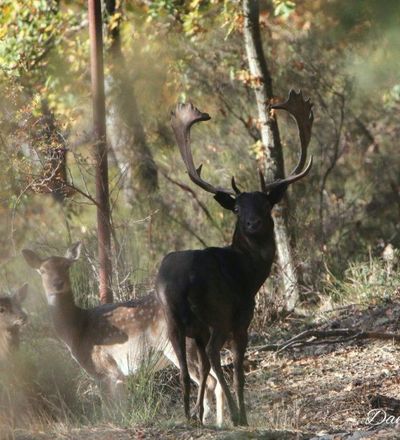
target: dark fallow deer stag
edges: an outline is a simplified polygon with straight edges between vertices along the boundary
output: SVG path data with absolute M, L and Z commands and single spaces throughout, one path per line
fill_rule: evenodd
M 22 252 L 26 262 L 40 273 L 50 312 L 57 335 L 68 347 L 73 357 L 87 373 L 108 389 L 108 395 L 120 400 L 124 395 L 123 383 L 126 376 L 136 373 L 144 364 L 149 365 L 156 371 L 165 367 L 172 363 L 179 367 L 174 351 L 168 339 L 166 322 L 161 307 L 154 293 L 140 298 L 118 303 L 102 305 L 88 309 L 79 308 L 75 303 L 69 273 L 70 266 L 79 259 L 82 244 L 78 242 L 68 249 L 65 256 L 53 256 L 42 258 L 32 250 L 24 249 Z M 205 403 L 208 412 L 214 391 L 217 403 L 217 422 L 221 425 L 223 414 L 223 397 L 221 389 L 214 377 L 209 377 Z M 196 348 L 188 343 L 189 372 L 194 381 L 199 383 L 198 365 Z
M 8 295 L 0 295 L 0 362 L 8 360 L 13 351 L 17 349 L 19 345 L 20 331 L 21 326 L 25 324 L 27 320 L 27 316 L 22 307 L 22 303 L 26 298 L 28 290 L 28 285 L 25 284 L 10 296 Z
M 180 152 L 191 180 L 202 189 L 213 194 L 217 202 L 224 208 L 233 212 L 237 218 L 231 245 L 224 247 L 211 247 L 201 250 L 190 250 L 169 253 L 163 260 L 157 277 L 156 290 L 165 313 L 170 338 L 179 362 L 185 414 L 189 420 L 190 416 L 189 400 L 190 396 L 190 384 L 185 346 L 185 336 L 194 339 L 199 353 L 201 378 L 194 414 L 202 421 L 203 402 L 206 380 L 211 366 L 219 381 L 228 404 L 233 424 L 247 425 L 244 398 L 244 377 L 243 362 L 248 340 L 248 328 L 253 316 L 256 293 L 269 275 L 275 253 L 274 226 L 271 214 L 273 206 L 281 200 L 288 186 L 307 175 L 312 165 L 312 156 L 305 167 L 308 144 L 310 140 L 313 117 L 311 101 L 303 99 L 301 92 L 291 91 L 287 102 L 270 106 L 274 109 L 284 109 L 294 116 L 298 126 L 301 144 L 300 160 L 290 176 L 267 184 L 260 171 L 261 191 L 241 192 L 232 177 L 232 190 L 213 186 L 201 177 L 201 167 L 195 168 L 190 145 L 190 129 L 193 124 L 211 119 L 209 115 L 201 112 L 191 104 L 178 104 L 172 115 L 172 125 Z M 233 353 L 234 382 L 237 404 L 233 399 L 221 369 L 220 350 L 228 339 Z

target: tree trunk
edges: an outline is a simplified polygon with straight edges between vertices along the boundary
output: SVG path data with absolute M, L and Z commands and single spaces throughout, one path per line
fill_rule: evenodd
M 244 41 L 251 78 L 252 88 L 254 89 L 259 116 L 264 157 L 261 167 L 268 182 L 284 177 L 284 165 L 278 125 L 274 115 L 269 111 L 268 106 L 273 97 L 272 79 L 267 64 L 263 50 L 259 24 L 259 0 L 243 0 L 244 26 Z M 297 303 L 299 296 L 298 280 L 292 253 L 286 219 L 287 205 L 286 198 L 274 209 L 275 237 L 279 262 L 283 276 L 284 296 L 285 302 L 284 306 L 287 311 L 292 311 Z
M 158 171 L 146 139 L 146 135 L 140 119 L 140 114 L 132 79 L 129 76 L 121 46 L 120 26 L 118 21 L 108 33 L 111 40 L 109 51 L 112 60 L 111 85 L 115 93 L 113 107 L 111 130 L 115 154 L 119 162 L 124 164 L 122 168 L 126 174 L 125 189 L 126 200 L 132 203 L 134 195 L 132 189 L 133 178 L 147 194 L 152 193 L 158 188 Z M 106 0 L 105 3 L 108 20 L 117 12 L 117 2 L 113 0 Z
M 105 100 L 104 83 L 103 49 L 102 26 L 101 0 L 88 0 L 89 24 L 91 56 L 91 71 L 92 91 L 93 109 L 94 139 L 95 143 L 94 147 L 96 164 L 96 190 L 97 212 L 99 274 L 99 293 L 101 303 L 111 303 L 113 299 L 111 287 L 112 279 L 111 248 L 111 230 L 108 173 L 108 164 L 106 134 Z

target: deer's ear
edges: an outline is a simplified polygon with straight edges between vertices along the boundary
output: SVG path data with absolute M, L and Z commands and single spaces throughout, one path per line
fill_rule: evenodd
M 78 260 L 80 256 L 82 243 L 80 241 L 75 243 L 66 251 L 65 258 L 74 261 Z
M 282 184 L 270 191 L 271 192 L 267 195 L 270 205 L 271 203 L 271 207 L 280 202 L 284 196 L 288 186 L 287 184 Z
M 233 197 L 228 194 L 224 192 L 217 192 L 214 197 L 214 199 L 224 208 L 233 211 L 235 206 L 235 200 Z
M 43 261 L 34 251 L 27 249 L 22 249 L 22 254 L 29 266 L 35 269 L 39 269 Z
M 16 302 L 21 303 L 26 299 L 28 291 L 28 285 L 26 282 L 23 286 L 18 289 L 14 295 L 14 298 L 18 301 Z

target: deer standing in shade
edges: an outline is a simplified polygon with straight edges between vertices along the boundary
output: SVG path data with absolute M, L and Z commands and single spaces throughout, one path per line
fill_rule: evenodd
M 231 245 L 224 247 L 211 247 L 201 250 L 190 250 L 170 253 L 163 259 L 156 282 L 156 290 L 165 313 L 170 338 L 179 363 L 185 415 L 190 419 L 190 383 L 186 350 L 186 338 L 194 339 L 199 354 L 201 375 L 195 412 L 202 421 L 203 409 L 203 398 L 210 365 L 219 380 L 228 404 L 233 425 L 247 425 L 244 397 L 244 377 L 243 362 L 248 339 L 248 328 L 253 316 L 256 294 L 269 275 L 275 254 L 274 225 L 271 213 L 273 206 L 281 200 L 290 184 L 306 176 L 312 165 L 312 159 L 305 165 L 313 120 L 312 105 L 309 100 L 304 100 L 301 93 L 291 91 L 287 102 L 270 106 L 274 109 L 284 109 L 293 115 L 297 122 L 301 144 L 301 152 L 298 164 L 289 177 L 268 184 L 260 171 L 261 191 L 241 192 L 232 177 L 232 190 L 213 186 L 201 178 L 201 167 L 195 168 L 190 145 L 190 129 L 193 124 L 211 119 L 209 115 L 201 112 L 191 104 L 178 104 L 172 115 L 172 125 L 181 155 L 191 180 L 204 190 L 213 194 L 216 201 L 224 208 L 234 213 L 237 218 Z M 234 384 L 237 402 L 232 397 L 221 367 L 220 350 L 229 338 L 233 354 Z
M 28 291 L 28 284 L 25 284 L 10 296 L 6 295 L 0 295 L 0 361 L 7 361 L 13 351 L 19 347 L 20 333 L 21 326 L 25 324 L 27 320 L 27 315 L 22 309 L 22 303 L 26 298 Z
M 149 357 L 154 356 L 150 361 L 154 371 L 164 368 L 172 363 L 179 367 L 174 351 L 168 339 L 165 318 L 155 294 L 150 294 L 144 297 L 120 303 L 107 304 L 88 309 L 82 309 L 75 304 L 69 274 L 70 266 L 79 258 L 82 244 L 78 242 L 68 249 L 65 256 L 52 256 L 48 258 L 42 258 L 32 250 L 24 249 L 22 252 L 26 262 L 40 273 L 52 319 L 57 335 L 68 347 L 72 356 L 87 373 L 107 387 L 112 396 L 119 397 L 122 391 L 124 379 L 127 375 L 135 373 L 144 363 L 149 364 Z M 209 413 L 213 392 L 215 392 L 217 407 L 217 423 L 222 424 L 223 396 L 218 383 L 213 376 L 207 381 L 206 408 Z M 188 353 L 190 374 L 194 381 L 199 383 L 198 365 L 196 347 L 189 344 Z

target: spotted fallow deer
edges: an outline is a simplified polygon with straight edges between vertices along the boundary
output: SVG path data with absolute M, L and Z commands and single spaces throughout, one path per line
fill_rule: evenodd
M 0 295 L 0 362 L 7 361 L 14 350 L 18 349 L 20 337 L 20 328 L 27 322 L 27 315 L 22 309 L 22 303 L 26 298 L 28 291 L 28 284 L 25 284 L 10 296 L 8 295 Z
M 248 330 L 254 311 L 256 293 L 269 275 L 275 254 L 274 225 L 271 213 L 273 206 L 281 200 L 290 184 L 306 176 L 312 165 L 312 159 L 305 165 L 313 120 L 312 105 L 309 100 L 304 100 L 301 93 L 291 91 L 286 102 L 271 106 L 275 109 L 284 109 L 293 115 L 298 125 L 301 147 L 300 160 L 290 176 L 268 184 L 260 171 L 261 191 L 241 192 L 232 177 L 232 190 L 213 186 L 201 177 L 201 168 L 194 165 L 190 144 L 190 129 L 193 124 L 211 119 L 209 115 L 200 111 L 191 104 L 178 104 L 172 115 L 172 126 L 183 161 L 191 180 L 204 190 L 213 194 L 216 201 L 224 208 L 234 213 L 237 218 L 231 244 L 226 247 L 211 247 L 201 250 L 189 250 L 170 253 L 163 259 L 156 282 L 156 290 L 165 312 L 170 338 L 179 362 L 181 383 L 183 393 L 185 416 L 190 419 L 190 384 L 185 344 L 188 337 L 194 339 L 199 352 L 201 377 L 196 410 L 201 421 L 203 396 L 211 364 L 221 385 L 228 404 L 233 424 L 247 425 L 244 398 L 244 378 L 243 361 L 248 339 Z M 221 367 L 220 350 L 229 338 L 231 342 L 234 371 L 235 401 L 224 378 Z
M 23 249 L 22 253 L 27 263 L 40 273 L 52 319 L 57 335 L 67 346 L 72 356 L 87 373 L 106 386 L 113 397 L 120 398 L 125 377 L 136 372 L 144 362 L 148 365 L 150 359 L 154 371 L 164 368 L 171 363 L 179 366 L 174 352 L 167 336 L 166 322 L 159 303 L 154 292 L 144 297 L 120 303 L 102 305 L 88 309 L 82 309 L 75 304 L 69 274 L 69 268 L 80 257 L 81 245 L 79 241 L 68 249 L 65 256 L 52 256 L 48 258 L 42 258 L 32 250 Z M 213 392 L 215 392 L 217 408 L 217 423 L 221 425 L 223 417 L 223 395 L 218 383 L 214 377 L 209 377 L 205 399 L 206 413 L 204 419 L 209 415 Z M 190 375 L 195 382 L 199 384 L 199 377 L 196 347 L 188 345 L 188 354 Z

